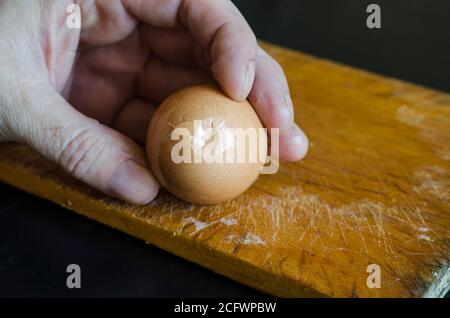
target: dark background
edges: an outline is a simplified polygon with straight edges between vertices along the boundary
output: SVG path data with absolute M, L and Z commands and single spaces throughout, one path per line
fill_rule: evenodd
M 224 296 L 259 296 L 258 292 L 234 282 L 133 238 L 52 204 L 0 183 L 0 297 L 17 296 L 45 297 L 50 296 L 144 297 L 191 296 L 203 297 Z M 381 1 L 341 0 L 235 0 L 236 4 L 241 10 L 260 39 L 380 73 L 443 90 L 450 91 L 450 0 L 395 0 Z M 82 271 L 82 289 L 70 291 L 66 286 L 66 266 L 72 263 L 80 264 Z M 369 3 L 376 3 L 381 6 L 382 28 L 370 30 L 366 26 L 366 8 Z
M 274 43 L 340 62 L 438 89 L 450 92 L 450 0 L 444 0 L 327 0 L 235 0 L 234 2 L 239 8 L 259 38 Z M 369 29 L 366 25 L 367 14 L 366 9 L 371 2 L 381 6 L 381 29 Z

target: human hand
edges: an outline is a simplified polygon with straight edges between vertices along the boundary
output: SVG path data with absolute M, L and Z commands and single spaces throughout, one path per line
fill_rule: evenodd
M 209 82 L 215 80 L 230 97 L 236 100 L 249 99 L 266 127 L 280 129 L 280 158 L 291 161 L 300 160 L 306 153 L 309 141 L 293 121 L 293 108 L 286 79 L 280 66 L 257 45 L 255 36 L 243 17 L 229 0 L 170 0 L 162 2 L 157 0 L 78 0 L 82 13 L 82 30 L 68 28 L 65 23 L 67 6 L 73 2 L 68 0 L 41 1 L 0 1 L 0 28 L 2 35 L 0 46 L 0 141 L 13 141 L 28 144 L 78 179 L 106 193 L 133 203 L 142 204 L 149 202 L 156 196 L 159 187 L 149 169 L 143 148 L 139 144 L 145 143 L 147 125 L 155 109 L 162 100 L 174 91 L 190 85 Z

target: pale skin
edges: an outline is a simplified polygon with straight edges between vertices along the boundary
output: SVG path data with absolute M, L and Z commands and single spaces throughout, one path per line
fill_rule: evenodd
M 12 141 L 27 144 L 60 166 L 74 177 L 107 194 L 135 204 L 149 203 L 158 193 L 159 186 L 148 167 L 144 148 L 147 125 L 156 107 L 172 92 L 190 85 L 215 81 L 230 98 L 239 101 L 248 98 L 266 127 L 280 129 L 280 158 L 296 162 L 304 157 L 308 147 L 307 137 L 294 122 L 293 108 L 286 79 L 282 69 L 257 43 L 255 36 L 244 18 L 229 0 L 95 0 L 76 1 L 82 9 L 82 29 L 71 29 L 66 26 L 66 7 L 74 1 L 65 0 L 39 0 L 17 1 L 5 0 L 0 2 L 0 28 L 2 36 L 0 43 L 0 142 Z

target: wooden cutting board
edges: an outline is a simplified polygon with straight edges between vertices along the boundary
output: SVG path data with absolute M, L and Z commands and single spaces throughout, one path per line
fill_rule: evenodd
M 163 192 L 151 204 L 139 207 L 119 202 L 81 184 L 26 147 L 15 144 L 0 144 L 0 180 L 52 201 L 74 211 L 132 235 L 242 283 L 271 294 L 282 296 L 382 297 L 404 297 L 443 296 L 450 286 L 450 95 L 366 72 L 275 46 L 264 44 L 265 49 L 280 62 L 287 74 L 296 110 L 296 119 L 310 138 L 310 150 L 306 160 L 296 163 L 283 163 L 278 174 L 261 176 L 254 186 L 236 200 L 217 206 L 198 206 L 185 203 Z M 369 264 L 379 265 L 381 282 L 380 288 L 368 288 Z

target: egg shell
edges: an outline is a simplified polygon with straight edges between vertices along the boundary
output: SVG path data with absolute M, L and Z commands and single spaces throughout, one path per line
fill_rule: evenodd
M 246 162 L 220 163 L 183 163 L 175 163 L 171 157 L 171 150 L 178 141 L 171 139 L 171 133 L 175 128 L 180 127 L 186 128 L 193 134 L 194 120 L 205 120 L 212 119 L 213 125 L 223 125 L 229 128 L 251 128 L 262 129 L 263 126 L 252 106 L 248 101 L 238 102 L 232 100 L 223 93 L 218 87 L 211 85 L 199 85 L 183 89 L 169 96 L 158 108 L 153 116 L 148 129 L 147 148 L 147 153 L 151 168 L 159 183 L 175 196 L 189 202 L 201 204 L 216 204 L 233 199 L 249 188 L 255 181 L 259 175 L 267 154 L 267 134 L 258 134 L 258 143 L 248 143 L 246 149 Z M 264 156 L 259 156 L 257 162 L 249 162 L 248 155 L 250 151 L 256 151 Z

